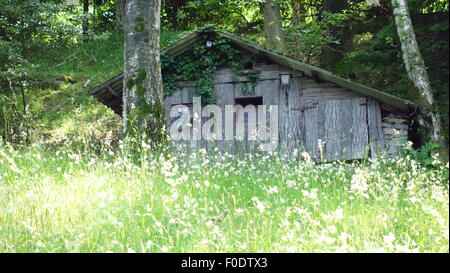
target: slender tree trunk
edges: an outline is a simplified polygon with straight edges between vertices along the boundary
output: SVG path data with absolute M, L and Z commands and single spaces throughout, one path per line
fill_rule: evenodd
M 321 66 L 325 69 L 329 70 L 333 70 L 338 62 L 342 59 L 343 55 L 342 53 L 349 45 L 349 41 L 351 41 L 350 35 L 350 31 L 348 27 L 341 28 L 334 26 L 330 26 L 331 35 L 340 40 L 341 44 L 342 45 L 330 44 L 325 47 L 322 52 L 322 57 Z M 324 12 L 335 13 L 340 13 L 348 7 L 347 0 L 322 0 L 322 8 Z
M 115 6 L 116 18 L 116 28 L 120 30 L 123 30 L 125 22 L 125 8 L 126 0 L 116 0 Z
M 422 124 L 425 128 L 429 128 L 429 139 L 434 142 L 440 144 L 444 150 L 446 145 L 442 135 L 441 121 L 437 106 L 434 100 L 432 90 L 425 65 L 423 58 L 419 49 L 409 11 L 407 1 L 405 0 L 392 0 L 393 11 L 397 28 L 398 35 L 400 39 L 404 63 L 409 79 L 413 82 L 419 97 L 418 104 L 425 117 L 420 118 Z
M 83 20 L 82 27 L 83 37 L 83 41 L 86 42 L 89 40 L 89 20 L 88 22 L 89 16 L 89 0 L 83 0 Z
M 292 24 L 299 24 L 305 21 L 306 15 L 305 1 L 303 0 L 291 0 L 292 10 L 293 8 Z
M 162 140 L 164 135 L 165 115 L 163 100 L 163 89 L 160 62 L 160 14 L 161 0 L 126 0 L 125 16 L 124 81 L 123 104 L 123 133 L 128 134 L 138 131 L 145 131 L 152 140 Z
M 23 120 L 25 128 L 26 136 L 26 143 L 30 143 L 29 132 L 28 120 L 27 113 L 27 104 L 24 87 L 23 84 L 21 87 L 20 85 L 22 99 L 23 111 Z
M 263 5 L 264 15 L 264 27 L 266 34 L 267 43 L 269 47 L 278 51 L 284 52 L 285 48 L 285 42 L 284 35 L 282 29 L 282 21 L 280 9 L 279 3 L 278 5 L 275 0 L 265 0 Z
M 301 45 L 301 34 L 300 24 L 305 22 L 306 15 L 305 2 L 304 0 L 291 0 L 292 9 L 293 11 L 291 23 L 293 29 L 294 29 L 296 36 L 293 36 L 295 49 L 294 48 L 293 57 L 299 59 L 300 59 L 302 53 L 299 49 Z

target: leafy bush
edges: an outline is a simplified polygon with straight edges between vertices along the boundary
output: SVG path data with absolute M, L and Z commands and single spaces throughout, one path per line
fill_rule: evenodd
M 399 150 L 403 157 L 407 157 L 420 163 L 420 164 L 429 168 L 433 168 L 436 162 L 439 158 L 438 150 L 440 146 L 439 144 L 431 142 L 428 142 L 418 149 L 412 149 L 411 147 L 411 143 L 407 144 Z

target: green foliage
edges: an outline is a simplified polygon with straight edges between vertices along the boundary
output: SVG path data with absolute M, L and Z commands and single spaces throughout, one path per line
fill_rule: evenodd
M 116 26 L 116 8 L 115 6 L 116 0 L 94 0 L 90 3 L 93 10 L 95 7 L 95 11 L 92 13 L 88 13 L 88 17 L 90 28 L 94 33 L 101 33 L 107 31 L 113 31 Z M 82 5 L 75 7 L 77 11 L 80 10 L 81 6 Z
M 400 97 L 414 101 L 418 99 L 412 83 L 408 78 L 405 69 L 402 58 L 402 53 L 396 29 L 394 22 L 390 18 L 390 22 L 384 26 L 377 32 L 372 35 L 367 33 L 358 37 L 362 40 L 353 51 L 345 55 L 344 59 L 339 63 L 335 69 L 336 73 L 346 78 L 350 78 L 359 82 L 379 89 Z M 448 82 L 449 72 L 448 52 L 449 47 L 448 30 L 448 16 L 441 22 L 442 18 L 424 21 L 420 20 L 415 25 L 416 34 L 420 49 L 425 62 L 430 79 L 430 81 L 443 123 L 448 125 L 449 93 L 448 94 L 449 86 Z M 448 140 L 448 127 L 444 126 L 444 134 Z M 418 15 L 412 18 L 420 18 L 424 15 Z
M 34 69 L 36 65 L 29 60 L 29 56 L 44 48 L 48 49 L 55 47 L 61 48 L 72 43 L 77 30 L 69 22 L 64 20 L 61 14 L 68 11 L 68 7 L 58 1 L 49 1 L 27 0 L 22 1 L 0 0 L 0 46 L 0 135 L 5 139 L 12 141 L 19 141 L 21 135 L 28 126 L 23 126 L 27 122 L 26 115 L 26 105 L 23 105 L 24 98 L 23 93 L 20 96 L 18 91 L 38 84 L 45 84 L 50 83 L 40 74 L 36 77 L 30 76 L 30 71 Z
M 423 145 L 423 146 L 416 150 L 412 149 L 411 148 L 407 146 L 403 147 L 400 151 L 403 157 L 407 157 L 418 162 L 422 165 L 427 167 L 428 168 L 433 168 L 435 165 L 435 161 L 439 159 L 439 156 L 436 154 L 439 150 L 440 145 L 432 142 L 427 142 L 427 143 Z
M 332 44 L 339 44 L 340 42 L 336 34 L 331 32 L 331 27 L 342 26 L 344 21 L 348 20 L 348 16 L 345 14 L 335 14 L 325 13 L 321 21 L 304 21 L 297 25 L 292 25 L 286 28 L 287 52 L 290 55 L 305 62 L 318 65 L 320 62 L 320 57 L 324 48 Z
M 191 30 L 202 27 L 206 24 L 212 24 L 217 25 L 226 30 L 236 32 L 244 32 L 248 33 L 256 29 L 261 31 L 262 25 L 262 14 L 260 11 L 261 0 L 166 0 L 162 2 L 162 26 L 169 30 L 178 29 L 187 30 Z
M 233 71 L 236 80 L 238 70 L 243 68 L 244 64 L 240 62 L 240 51 L 225 38 L 211 37 L 204 35 L 201 39 L 192 45 L 192 49 L 185 53 L 174 58 L 166 55 L 161 56 L 162 69 L 165 95 L 170 95 L 174 92 L 180 89 L 178 81 L 192 82 L 192 86 L 196 88 L 194 96 L 200 96 L 203 103 L 207 104 L 214 103 L 214 84 L 213 79 L 215 70 L 225 67 L 231 67 Z M 253 92 L 259 79 L 259 75 L 247 75 L 251 82 Z M 208 48 L 206 45 L 207 40 L 212 42 L 212 47 Z
M 249 82 L 241 82 L 241 93 L 244 95 L 253 95 L 255 94 L 255 90 L 257 86 L 259 83 L 260 74 L 258 73 L 249 73 L 251 74 L 246 74 L 246 77 L 251 81 Z
M 408 3 L 410 9 L 412 13 L 432 13 L 446 11 L 448 12 L 449 4 L 450 3 L 446 0 L 409 0 Z

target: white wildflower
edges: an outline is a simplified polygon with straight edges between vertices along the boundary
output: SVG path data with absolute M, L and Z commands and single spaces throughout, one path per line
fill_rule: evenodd
M 269 189 L 267 190 L 269 194 L 278 193 L 279 192 L 278 187 L 274 186 L 275 187 L 269 187 Z
M 369 186 L 367 182 L 367 177 L 370 175 L 365 171 L 358 168 L 357 168 L 354 175 L 352 176 L 350 190 L 354 193 L 358 195 L 360 195 L 366 198 L 368 198 L 369 197 L 367 193 Z
M 383 239 L 386 244 L 390 245 L 394 242 L 395 238 L 395 234 L 391 232 L 387 235 L 383 236 Z
M 252 201 L 254 201 L 255 204 L 257 209 L 258 209 L 260 213 L 264 213 L 265 211 L 265 207 L 263 203 L 256 197 L 254 197 L 253 196 Z

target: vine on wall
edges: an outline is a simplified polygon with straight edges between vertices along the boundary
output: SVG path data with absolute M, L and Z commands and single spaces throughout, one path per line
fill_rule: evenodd
M 195 90 L 194 96 L 201 96 L 203 104 L 210 104 L 215 102 L 214 95 L 214 72 L 220 68 L 231 67 L 233 74 L 233 81 L 238 83 L 237 71 L 244 68 L 244 64 L 240 60 L 240 50 L 231 44 L 227 39 L 219 37 L 211 37 L 205 34 L 201 39 L 193 44 L 191 49 L 187 52 L 174 58 L 167 54 L 161 54 L 161 62 L 165 96 L 170 96 L 176 91 L 181 89 L 179 82 L 192 82 L 192 86 Z M 254 94 L 255 89 L 259 81 L 259 73 L 251 73 L 246 75 L 250 82 L 250 89 L 248 83 L 241 83 L 241 87 L 243 95 L 249 95 Z M 206 47 L 206 41 L 212 41 L 212 47 Z
M 248 73 L 250 74 L 246 74 L 247 78 L 251 81 L 249 82 L 241 82 L 241 93 L 244 95 L 254 95 L 255 93 L 256 86 L 257 86 L 259 82 L 260 74 L 258 73 Z

